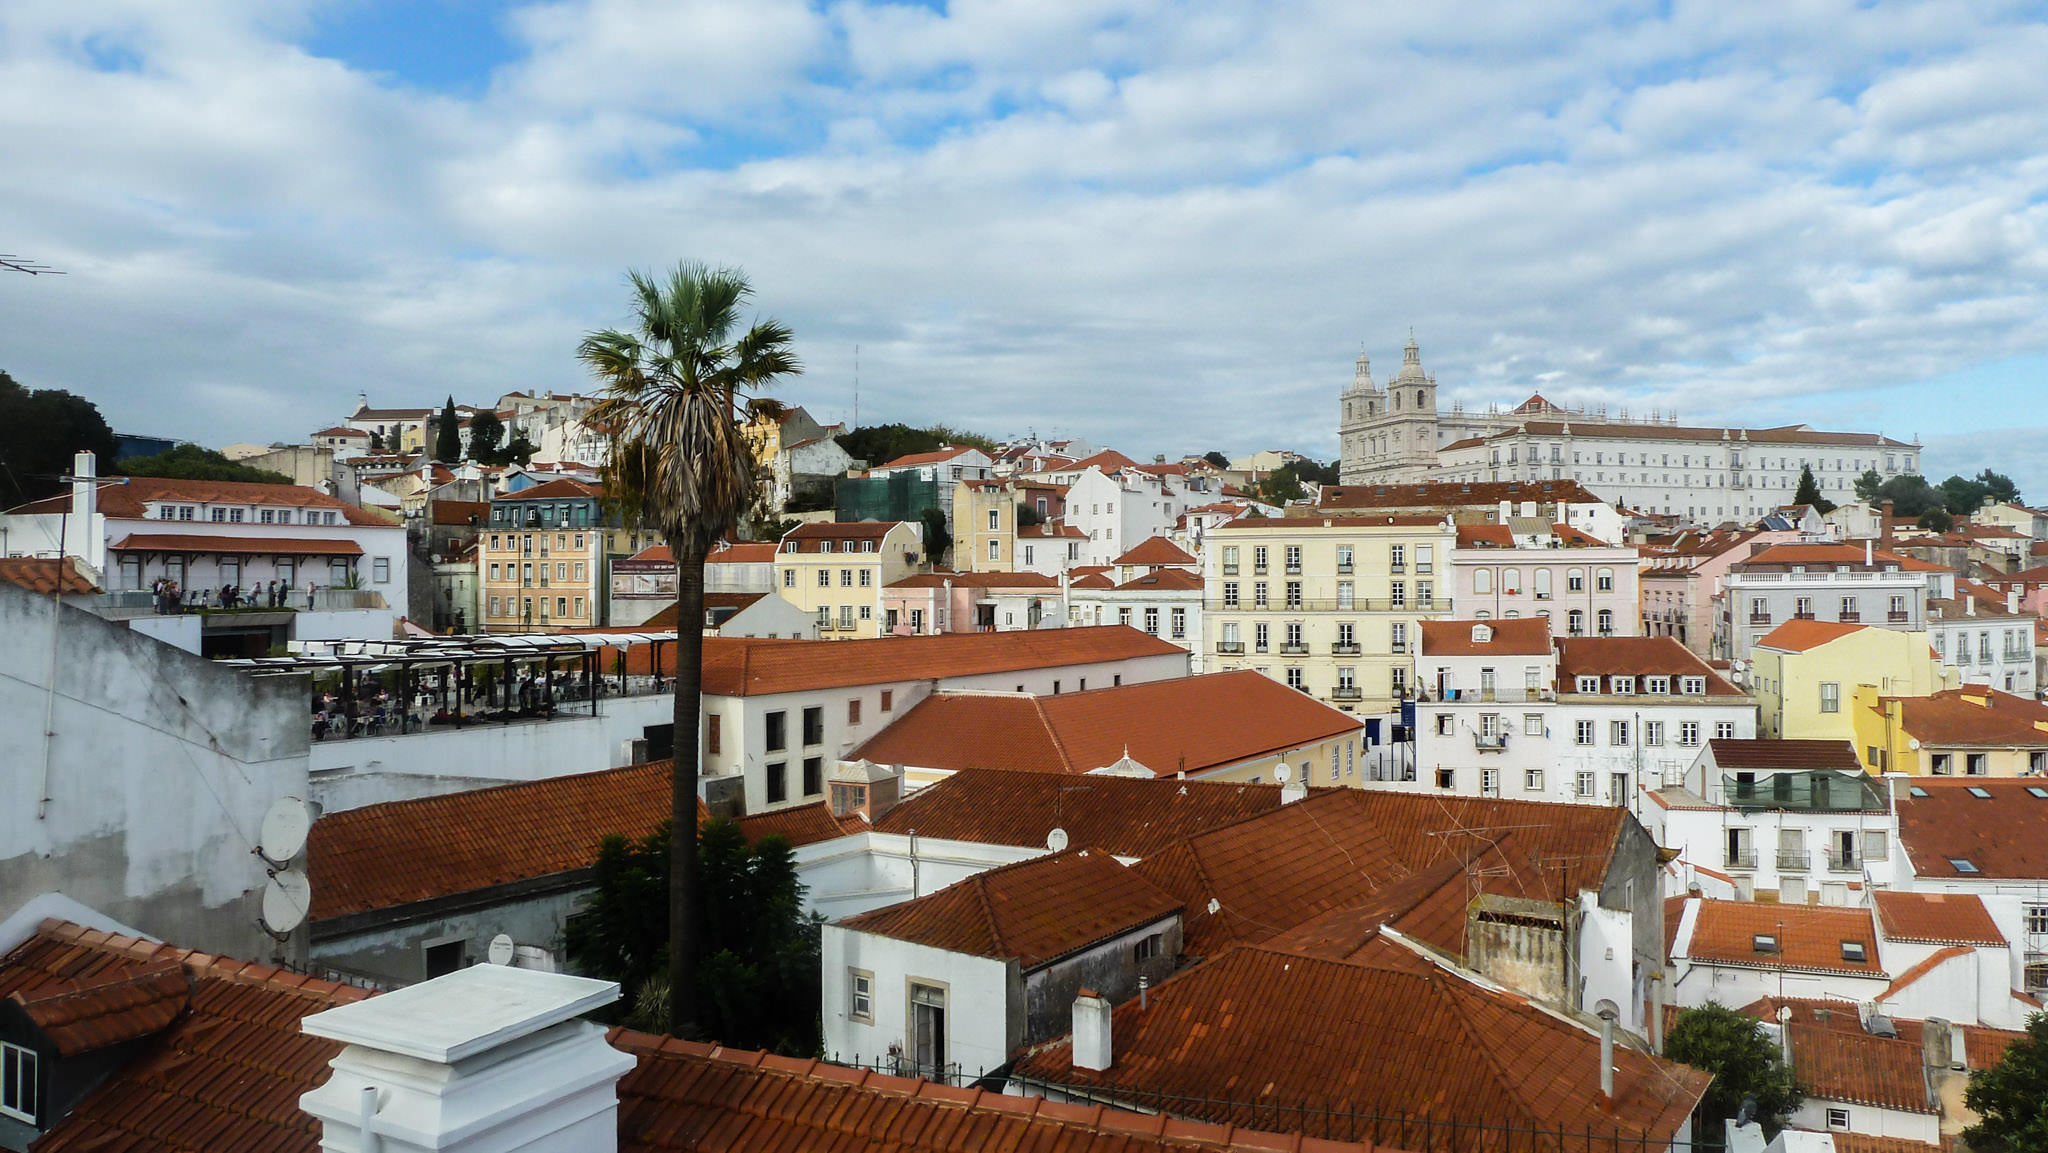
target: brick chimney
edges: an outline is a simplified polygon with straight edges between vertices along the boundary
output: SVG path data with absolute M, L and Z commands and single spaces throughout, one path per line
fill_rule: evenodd
M 345 1043 L 325 1084 L 299 1097 L 299 1107 L 322 1124 L 322 1149 L 462 1153 L 604 1153 L 617 1149 L 618 1109 L 616 1082 L 636 1061 L 606 1043 L 604 1030 L 579 1015 L 618 999 L 616 983 L 486 964 L 304 1018 L 303 1032 Z
M 1112 1065 L 1111 1006 L 1108 999 L 1088 988 L 1080 988 L 1073 1007 L 1072 1062 L 1075 1068 L 1096 1071 L 1107 1071 Z

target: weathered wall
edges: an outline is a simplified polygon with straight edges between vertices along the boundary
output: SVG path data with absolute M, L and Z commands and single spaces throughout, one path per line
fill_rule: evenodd
M 1025 975 L 1025 1009 L 1021 1037 L 1011 1039 L 1011 1046 L 1039 1043 L 1071 1033 L 1073 1004 L 1079 990 L 1086 987 L 1104 996 L 1113 1006 L 1137 997 L 1140 975 L 1156 986 L 1173 972 L 1183 941 L 1178 913 L 1165 920 L 1145 925 Z M 1163 938 L 1159 954 L 1141 963 L 1134 959 L 1134 948 L 1144 937 L 1158 932 Z
M 0 737 L 0 912 L 11 911 L 40 892 L 55 891 L 166 940 L 203 950 L 258 960 L 272 959 L 275 944 L 256 926 L 266 874 L 253 849 L 264 814 L 279 797 L 307 795 L 306 685 L 297 677 L 252 678 L 70 607 L 54 619 L 49 601 L 0 583 Z M 43 718 L 46 706 L 55 708 L 46 793 L 41 792 L 45 751 Z
M 578 888 L 425 919 L 385 925 L 351 935 L 324 939 L 316 924 L 310 953 L 313 966 L 330 966 L 345 973 L 373 978 L 391 984 L 410 984 L 425 980 L 425 946 L 454 939 L 463 941 L 465 955 L 476 963 L 485 963 L 490 942 L 499 932 L 509 935 L 516 944 L 546 949 L 559 968 L 564 966 L 562 948 L 568 918 L 589 888 Z

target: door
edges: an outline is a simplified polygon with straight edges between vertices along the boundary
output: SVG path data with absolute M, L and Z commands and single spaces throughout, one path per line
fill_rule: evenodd
M 935 1080 L 943 1078 L 947 1062 L 945 990 L 935 986 L 912 982 L 910 995 L 911 1027 L 911 1054 L 916 1066 L 914 1075 Z

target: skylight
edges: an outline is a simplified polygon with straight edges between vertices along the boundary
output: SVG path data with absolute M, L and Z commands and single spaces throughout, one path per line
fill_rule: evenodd
M 1759 953 L 1773 953 L 1777 951 L 1777 939 L 1774 935 L 1766 934 L 1755 934 L 1753 938 L 1753 950 Z
M 2029 794 L 2038 798 L 2048 799 L 2048 791 L 2038 786 L 2030 786 L 2025 789 Z
M 1846 962 L 1861 964 L 1867 962 L 1867 954 L 1863 943 L 1856 941 L 1841 941 L 1841 958 Z
M 1967 789 L 1971 796 L 1983 799 L 1990 799 L 1991 795 L 1988 791 L 1980 787 L 1972 786 Z
M 1918 798 L 1924 798 L 1929 795 L 1926 790 L 1919 786 L 1909 786 L 1909 795 Z
M 1949 862 L 1960 874 L 1976 874 L 1980 872 L 1973 862 L 1967 859 L 1950 858 Z

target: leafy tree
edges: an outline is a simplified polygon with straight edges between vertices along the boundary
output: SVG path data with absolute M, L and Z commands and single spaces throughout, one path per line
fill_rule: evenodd
M 1823 515 L 1833 511 L 1837 506 L 1822 496 L 1810 466 L 1802 466 L 1802 473 L 1794 499 L 1794 503 L 1810 506 Z
M 2014 1041 L 1996 1064 L 1971 1073 L 1964 1103 L 1982 1119 L 1961 1134 L 1970 1149 L 1985 1153 L 2029 1153 L 2048 1148 L 2048 1012 L 2036 1012 L 2029 1017 L 2024 1036 Z
M 1306 492 L 1297 476 L 1294 464 L 1290 462 L 1273 471 L 1258 483 L 1256 490 L 1267 503 L 1282 504 L 1306 497 Z
M 819 1046 L 818 920 L 802 912 L 803 891 L 790 844 L 781 836 L 769 836 L 750 847 L 733 821 L 708 820 L 695 837 L 702 895 L 696 994 L 703 1034 L 735 1047 L 768 1049 L 792 1055 L 815 1054 Z M 657 832 L 634 842 L 617 836 L 603 838 L 594 869 L 595 890 L 567 925 L 566 942 L 570 960 L 584 973 L 619 982 L 633 1001 L 629 1024 L 665 1032 L 673 999 L 668 977 L 670 826 L 665 823 Z
M 1927 509 L 1919 514 L 1916 523 L 1918 527 L 1939 533 L 1947 533 L 1953 527 L 1953 518 L 1946 509 L 1937 507 Z
M 368 449 L 371 454 L 382 454 L 385 450 L 385 442 L 381 433 L 372 430 L 369 438 Z
M 167 452 L 147 457 L 138 457 L 116 462 L 115 470 L 126 475 L 245 482 L 269 484 L 291 484 L 291 477 L 272 471 L 257 469 L 231 460 L 219 452 L 192 443 L 182 443 Z
M 1881 500 L 1880 493 L 1884 483 L 1882 476 L 1874 469 L 1868 469 L 1854 483 L 1854 490 L 1859 500 L 1874 505 Z
M 837 437 L 837 442 L 850 456 L 877 466 L 903 456 L 936 451 L 946 445 L 967 445 L 992 454 L 997 449 L 994 441 L 986 436 L 952 429 L 941 424 L 926 428 L 914 428 L 898 423 L 876 426 L 864 426 Z
M 927 507 L 921 514 L 925 546 L 926 557 L 935 564 L 951 549 L 952 539 L 943 510 L 936 507 Z
M 496 465 L 505 463 L 501 454 L 501 442 L 504 431 L 502 423 L 493 411 L 479 412 L 471 418 L 468 451 L 469 458 L 481 464 Z
M 117 446 L 112 432 L 92 401 L 61 390 L 29 390 L 0 370 L 0 509 L 60 493 L 66 487 L 53 478 L 70 472 L 76 451 L 92 451 L 105 473 L 115 458 Z
M 1881 506 L 1884 501 L 1891 501 L 1896 516 L 1916 517 L 1930 509 L 1946 508 L 1946 495 L 1917 474 L 1904 474 L 1886 480 L 1880 479 L 1874 471 L 1869 471 L 1856 483 L 1859 497 L 1874 506 Z
M 455 463 L 461 459 L 461 446 L 458 417 L 451 394 L 447 399 L 442 412 L 437 420 L 436 435 L 433 455 L 435 460 L 444 463 Z
M 1939 489 L 1948 513 L 1958 516 L 1973 514 L 1984 507 L 1987 498 L 1997 502 L 2018 501 L 2018 490 L 2010 478 L 1986 468 L 1975 478 L 1966 478 L 1955 474 L 1940 484 Z
M 1320 484 L 1336 484 L 1340 482 L 1340 462 L 1333 461 L 1326 465 L 1310 460 L 1292 462 L 1295 476 L 1301 481 L 1310 481 Z
M 1230 466 L 1229 457 L 1217 450 L 1210 450 L 1204 454 L 1203 459 L 1220 470 L 1227 470 Z
M 529 463 L 531 458 L 538 449 L 521 433 L 515 433 L 512 439 L 499 450 L 497 455 L 501 464 L 514 464 L 523 466 Z
M 1725 1121 L 1736 1116 L 1745 1097 L 1755 1096 L 1758 1117 L 1768 1136 L 1775 1135 L 1803 1099 L 1792 1072 L 1784 1063 L 1779 1046 L 1765 1033 L 1761 1022 L 1740 1012 L 1711 1002 L 1681 1013 L 1666 1038 L 1665 1056 L 1713 1074 L 1713 1080 L 1695 1113 L 1695 1132 L 1702 1135 L 1702 1143 L 1720 1146 Z
M 602 397 L 588 415 L 589 424 L 613 429 L 605 489 L 631 517 L 662 531 L 677 562 L 677 620 L 703 620 L 705 561 L 713 543 L 731 533 L 757 501 L 759 483 L 754 458 L 740 426 L 753 416 L 774 417 L 784 410 L 760 390 L 800 372 L 787 326 L 765 318 L 742 330 L 741 313 L 754 294 L 743 272 L 684 261 L 664 281 L 638 271 L 629 274 L 635 317 L 633 331 L 605 330 L 589 333 L 578 346 L 578 357 L 600 382 Z M 685 815 L 670 848 L 668 973 L 673 1001 L 669 1032 L 687 1038 L 699 1031 L 698 979 L 699 906 L 696 822 Z M 672 713 L 676 764 L 671 805 L 676 815 L 695 814 L 701 708 L 702 634 L 696 627 L 678 630 Z
M 1022 528 L 1043 524 L 1047 518 L 1033 505 L 1024 503 L 1019 503 L 1016 510 L 1016 526 Z

